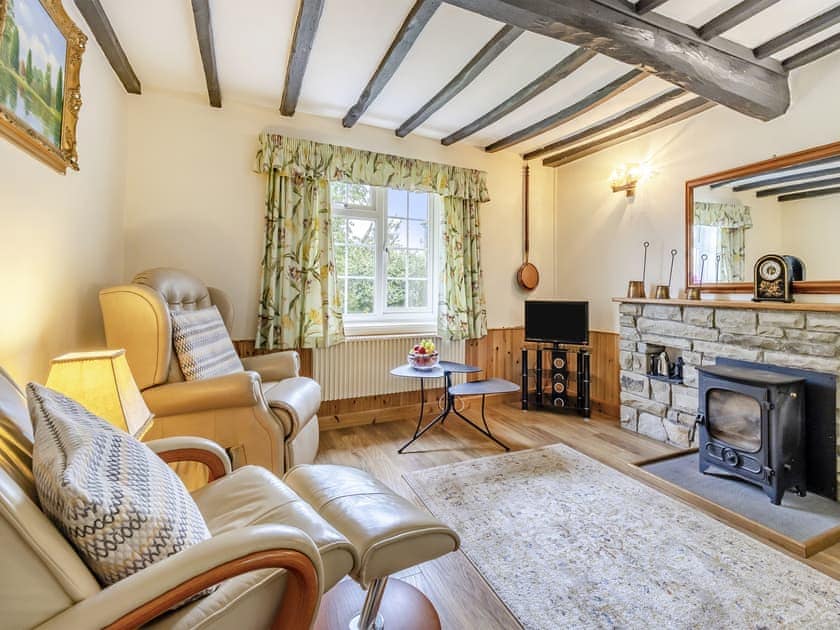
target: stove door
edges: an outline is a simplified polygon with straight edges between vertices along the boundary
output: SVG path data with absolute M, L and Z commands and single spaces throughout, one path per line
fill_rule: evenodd
M 712 388 L 707 391 L 705 413 L 708 433 L 711 438 L 743 453 L 758 453 L 762 447 L 762 429 L 764 422 L 764 409 L 762 403 L 766 398 L 766 390 L 760 389 L 747 393 L 726 388 Z M 755 388 L 743 388 L 751 390 Z

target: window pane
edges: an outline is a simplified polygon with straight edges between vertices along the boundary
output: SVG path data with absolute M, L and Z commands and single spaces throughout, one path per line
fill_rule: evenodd
M 428 217 L 428 193 L 423 193 L 413 192 L 409 194 L 409 218 L 415 219 L 426 220 Z
M 387 194 L 388 195 L 387 202 L 388 215 L 390 216 L 403 218 L 407 216 L 408 196 L 407 191 L 400 190 L 388 189 Z
M 374 249 L 366 247 L 351 246 L 347 248 L 348 261 L 347 259 L 347 270 L 346 275 L 351 276 L 361 276 L 374 277 L 375 259 Z
M 425 251 L 408 251 L 408 275 L 411 277 L 417 277 L 422 278 L 427 276 L 427 255 Z
M 345 241 L 346 221 L 347 220 L 343 217 L 338 216 L 333 218 L 332 225 L 333 239 L 335 243 L 342 243 Z
M 387 283 L 387 306 L 391 308 L 400 307 L 405 307 L 406 284 L 404 280 L 391 280 L 389 279 Z
M 345 183 L 332 181 L 334 182 L 330 182 L 330 201 L 334 204 L 342 204 L 346 202 L 347 185 Z
M 335 255 L 336 276 L 346 276 L 346 260 L 345 256 L 346 252 L 346 248 L 342 245 L 338 245 L 335 249 Z
M 408 307 L 425 307 L 427 304 L 427 280 L 408 280 Z
M 388 222 L 387 247 L 392 248 L 404 248 L 407 246 L 406 221 L 397 219 L 389 219 Z
M 375 221 L 359 219 L 348 219 L 348 244 L 375 246 Z
M 427 223 L 415 221 L 408 221 L 408 247 L 412 248 L 423 249 L 427 246 Z
M 366 279 L 362 280 L 356 279 L 349 279 L 348 284 L 347 307 L 345 312 L 352 313 L 372 313 L 374 302 L 374 281 Z
M 347 184 L 347 203 L 355 205 L 368 206 L 372 206 L 372 190 L 370 186 L 359 184 Z
M 406 253 L 402 250 L 392 250 L 388 252 L 387 277 L 390 278 L 404 278 L 406 269 Z

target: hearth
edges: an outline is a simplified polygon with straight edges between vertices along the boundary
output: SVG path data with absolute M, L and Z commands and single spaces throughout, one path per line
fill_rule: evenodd
M 800 376 L 738 366 L 716 365 L 699 368 L 699 470 L 705 474 L 712 466 L 761 486 L 774 504 L 779 505 L 786 490 L 792 489 L 806 496 L 805 379 Z

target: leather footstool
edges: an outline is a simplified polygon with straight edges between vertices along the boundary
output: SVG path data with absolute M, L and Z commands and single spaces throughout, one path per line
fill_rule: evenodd
M 351 622 L 351 627 L 367 630 L 384 627 L 384 621 L 378 613 L 388 578 L 392 574 L 457 550 L 460 542 L 457 533 L 426 511 L 402 497 L 363 471 L 349 467 L 333 465 L 302 465 L 294 468 L 285 475 L 284 482 L 348 540 L 358 553 L 359 561 L 350 574 L 368 592 L 360 615 Z

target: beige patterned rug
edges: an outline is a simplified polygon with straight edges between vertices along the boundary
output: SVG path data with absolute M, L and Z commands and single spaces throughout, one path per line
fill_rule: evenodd
M 460 533 L 464 552 L 525 628 L 745 628 L 840 628 L 840 581 L 835 580 L 702 513 L 568 447 L 556 446 L 475 460 L 406 474 L 406 479 L 432 512 Z

